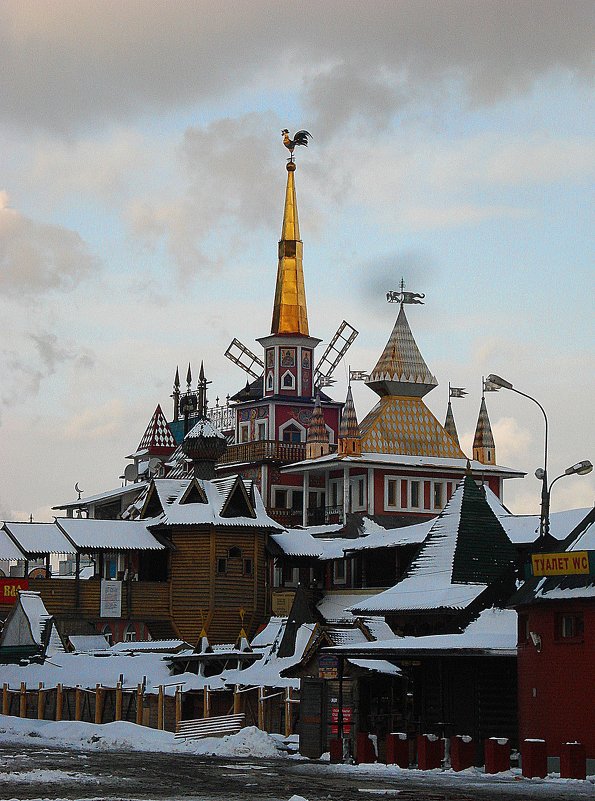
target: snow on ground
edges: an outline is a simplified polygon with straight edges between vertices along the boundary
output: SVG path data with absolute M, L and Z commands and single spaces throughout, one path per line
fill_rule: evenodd
M 281 756 L 275 738 L 255 727 L 246 727 L 237 734 L 222 737 L 188 741 L 175 739 L 173 733 L 152 729 L 123 721 L 99 725 L 90 723 L 70 721 L 41 721 L 0 715 L 0 739 L 10 738 L 12 742 L 31 743 L 32 738 L 37 743 L 83 750 L 95 749 L 100 750 L 120 749 L 134 751 L 176 752 L 229 757 L 241 757 L 268 758 Z

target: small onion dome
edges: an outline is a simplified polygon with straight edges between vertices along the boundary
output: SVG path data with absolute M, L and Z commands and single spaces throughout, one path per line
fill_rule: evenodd
M 209 461 L 215 462 L 220 459 L 226 450 L 227 444 L 225 437 L 210 420 L 201 418 L 187 434 L 184 439 L 182 444 L 182 448 L 185 454 L 191 459 L 196 462 Z

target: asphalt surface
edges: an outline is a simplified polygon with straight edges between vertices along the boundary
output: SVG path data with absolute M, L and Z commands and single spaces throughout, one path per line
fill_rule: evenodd
M 579 783 L 568 784 L 518 781 L 513 779 L 470 781 L 462 776 L 377 776 L 360 769 L 286 759 L 270 760 L 237 760 L 179 754 L 114 751 L 76 751 L 42 746 L 13 744 L 0 741 L 0 799 L 64 801 L 231 801 L 289 801 L 292 795 L 302 796 L 309 801 L 350 801 L 380 798 L 395 798 L 401 801 L 530 801 L 537 799 L 564 801 L 595 797 L 593 784 Z

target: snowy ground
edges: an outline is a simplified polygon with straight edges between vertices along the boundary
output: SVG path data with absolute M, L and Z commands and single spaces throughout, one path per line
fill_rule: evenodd
M 98 726 L 87 723 L 39 721 L 0 716 L 0 798 L 15 801 L 227 801 L 346 801 L 377 797 L 396 798 L 400 801 L 528 801 L 532 799 L 563 801 L 595 797 L 595 776 L 585 782 L 562 780 L 554 776 L 541 780 L 525 780 L 516 770 L 489 777 L 477 768 L 462 772 L 402 770 L 393 766 L 379 765 L 354 766 L 321 764 L 281 753 L 278 749 L 280 740 L 253 728 L 245 729 L 237 735 L 188 743 L 175 741 L 173 735 L 123 722 Z

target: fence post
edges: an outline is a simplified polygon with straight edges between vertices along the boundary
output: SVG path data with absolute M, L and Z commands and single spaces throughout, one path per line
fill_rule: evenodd
M 158 698 L 157 721 L 157 730 L 163 730 L 164 726 L 164 717 L 163 713 L 164 709 L 164 690 L 163 685 L 159 685 L 158 690 Z
M 264 687 L 258 687 L 258 728 L 264 731 Z
M 96 684 L 95 709 L 95 724 L 102 724 L 102 689 L 100 684 Z
M 210 707 L 209 688 L 206 684 L 203 688 L 203 718 L 210 718 Z
M 285 736 L 290 737 L 292 733 L 292 713 L 291 692 L 291 688 L 287 686 L 285 697 Z
M 182 696 L 181 687 L 176 687 L 175 704 L 175 716 L 176 730 L 182 718 Z
M 142 725 L 143 721 L 143 692 L 142 685 L 138 683 L 137 687 L 136 698 L 136 725 Z
M 80 685 L 76 685 L 75 692 L 75 721 L 80 721 L 82 716 L 82 691 Z
M 238 685 L 234 685 L 233 702 L 233 714 L 237 714 L 241 713 L 241 697 Z
M 27 716 L 27 708 L 26 683 L 21 681 L 20 688 L 19 717 L 24 718 Z
M 39 681 L 38 693 L 37 714 L 38 720 L 43 720 L 45 713 L 45 693 L 43 687 L 43 683 Z
M 2 715 L 9 715 L 9 697 L 8 684 L 3 682 L 2 701 Z
M 62 721 L 63 696 L 63 688 L 60 682 L 56 687 L 56 704 L 55 717 L 56 721 Z
M 122 718 L 122 685 L 120 681 L 118 681 L 116 687 L 115 715 L 115 720 L 119 722 Z

